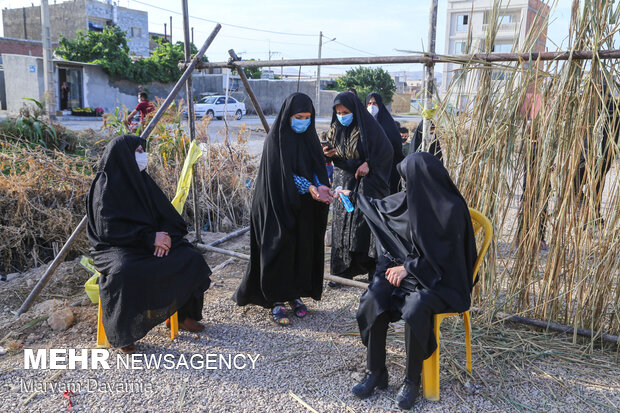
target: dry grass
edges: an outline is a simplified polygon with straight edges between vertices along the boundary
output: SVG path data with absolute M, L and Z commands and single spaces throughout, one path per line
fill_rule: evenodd
M 594 61 L 543 62 L 525 62 L 497 65 L 475 62 L 463 66 L 464 72 L 451 84 L 450 97 L 458 102 L 462 96 L 471 93 L 470 105 L 456 117 L 444 112 L 439 114 L 438 127 L 448 168 L 469 204 L 492 219 L 496 234 L 478 289 L 478 304 L 493 311 L 503 311 L 618 335 L 620 331 L 620 201 L 617 170 L 608 172 L 603 191 L 597 186 L 604 161 L 602 139 L 604 130 L 610 137 L 607 150 L 617 165 L 620 153 L 614 137 L 618 135 L 620 112 L 615 102 L 611 116 L 601 108 L 609 102 L 602 85 L 607 83 L 616 97 L 620 91 L 613 79 L 619 74 L 617 61 Z M 608 1 L 588 2 L 580 8 L 576 1 L 570 31 L 571 45 L 577 50 L 617 49 L 618 45 L 612 40 L 618 31 L 617 18 L 620 13 L 618 5 Z M 523 108 L 528 100 L 540 99 L 540 112 L 530 120 Z M 530 51 L 539 32 L 532 31 L 520 52 Z M 485 44 L 494 45 L 497 26 L 490 24 Z M 505 81 L 493 80 L 493 71 L 503 70 L 507 76 Z M 542 235 L 549 244 L 549 253 L 539 253 Z M 583 188 L 577 184 L 580 166 L 584 169 Z M 522 192 L 523 174 L 527 174 L 527 185 Z M 599 216 L 597 199 L 603 200 Z

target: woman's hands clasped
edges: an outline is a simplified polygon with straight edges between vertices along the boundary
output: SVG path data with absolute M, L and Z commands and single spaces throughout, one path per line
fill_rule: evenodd
M 167 232 L 157 232 L 155 237 L 154 246 L 155 248 L 153 256 L 162 257 L 168 254 L 171 247 L 172 241 L 170 237 Z

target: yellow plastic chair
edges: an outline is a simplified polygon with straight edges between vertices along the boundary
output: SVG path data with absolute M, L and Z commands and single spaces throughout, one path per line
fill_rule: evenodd
M 189 192 L 193 174 L 193 165 L 202 154 L 200 148 L 196 145 L 195 141 L 192 141 L 188 151 L 177 187 L 175 198 L 171 202 L 179 214 L 182 214 L 183 208 Z M 97 341 L 96 348 L 108 348 L 110 347 L 102 321 L 102 306 L 99 297 L 99 290 L 96 281 L 100 274 L 94 267 L 92 260 L 82 256 L 81 264 L 89 270 L 96 274 L 88 280 L 85 286 L 86 292 L 93 303 L 98 303 Z M 178 313 L 176 312 L 168 319 L 170 326 L 170 336 L 173 341 L 178 335 Z
M 434 315 L 434 332 L 437 344 L 437 348 L 431 356 L 423 362 L 422 381 L 424 396 L 427 400 L 439 401 L 440 395 L 440 378 L 439 369 L 440 347 L 440 326 L 443 319 L 452 316 L 463 315 L 465 331 L 466 349 L 467 369 L 470 375 L 472 371 L 471 358 L 471 332 L 470 315 L 469 310 L 462 313 L 442 313 Z M 476 280 L 479 268 L 491 242 L 493 235 L 493 229 L 490 220 L 477 210 L 469 208 L 475 235 L 483 228 L 484 233 L 484 239 L 475 262 L 473 274 L 473 280 Z

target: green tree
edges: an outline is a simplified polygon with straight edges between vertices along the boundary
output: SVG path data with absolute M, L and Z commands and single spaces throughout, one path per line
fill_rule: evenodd
M 85 34 L 81 31 L 77 31 L 75 40 L 69 40 L 61 35 L 59 39 L 59 47 L 54 51 L 65 60 L 98 64 L 111 76 L 117 78 L 124 78 L 127 73 L 127 68 L 131 66 L 132 62 L 127 44 L 126 34 L 118 26 L 106 26 L 102 32 L 98 32 L 90 31 Z
M 106 26 L 103 32 L 89 32 L 85 34 L 78 30 L 76 39 L 69 40 L 61 36 L 59 43 L 59 48 L 55 50 L 59 56 L 67 60 L 99 64 L 111 77 L 126 79 L 138 83 L 149 83 L 153 81 L 158 81 L 164 83 L 176 82 L 183 73 L 178 68 L 178 63 L 184 60 L 184 42 L 178 42 L 173 44 L 161 38 L 153 38 L 159 45 L 149 57 L 132 61 L 127 44 L 126 33 L 116 26 Z M 197 49 L 193 44 L 189 47 L 191 54 L 197 53 Z M 207 61 L 207 57 L 203 57 L 202 61 Z
M 260 79 L 262 74 L 262 68 L 258 67 L 247 67 L 243 69 L 245 74 L 247 78 L 252 79 Z M 233 70 L 232 74 L 237 74 L 237 70 Z M 247 59 L 245 60 L 255 61 L 256 59 L 251 58 L 253 59 Z
M 359 98 L 364 100 L 368 93 L 377 92 L 382 95 L 386 105 L 390 102 L 396 89 L 395 84 L 388 72 L 381 68 L 369 68 L 361 67 L 349 70 L 341 77 L 336 80 L 336 90 L 343 91 L 353 88 L 357 90 Z

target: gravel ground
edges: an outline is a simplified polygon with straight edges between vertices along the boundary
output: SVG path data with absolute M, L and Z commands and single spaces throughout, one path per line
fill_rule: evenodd
M 27 327 L 29 321 L 37 321 L 37 315 L 30 312 L 15 320 L 9 311 L 16 309 L 20 300 L 4 301 L 0 319 L 0 337 L 15 332 L 0 344 L 10 350 L 0 357 L 0 387 L 5 391 L 0 403 L 0 412 L 65 412 L 68 404 L 62 393 L 68 388 L 73 390 L 73 412 L 381 412 L 398 411 L 393 399 L 403 378 L 403 338 L 398 324 L 389 336 L 388 351 L 390 386 L 365 401 L 353 397 L 349 389 L 362 377 L 365 364 L 365 349 L 356 335 L 355 315 L 361 290 L 353 288 L 326 289 L 320 302 L 308 300 L 310 314 L 303 320 L 294 319 L 289 327 L 274 326 L 264 309 L 253 306 L 238 308 L 230 299 L 245 269 L 245 262 L 207 254 L 207 259 L 212 268 L 226 261 L 214 274 L 212 287 L 205 295 L 204 322 L 208 328 L 201 334 L 182 333 L 172 342 L 164 325 L 154 328 L 138 345 L 138 357 L 169 354 L 176 364 L 182 357 L 205 354 L 258 356 L 253 370 L 247 357 L 245 369 L 196 369 L 190 368 L 130 370 L 114 364 L 119 351 L 110 349 L 111 370 L 24 370 L 23 348 L 67 348 L 86 349 L 94 347 L 97 307 L 92 305 L 72 307 L 77 323 L 62 334 L 54 332 L 43 322 Z M 441 401 L 430 402 L 420 398 L 414 411 L 450 412 L 535 411 L 555 412 L 576 411 L 620 411 L 620 366 L 614 348 L 592 349 L 585 343 L 572 344 L 565 336 L 547 334 L 518 326 L 495 324 L 480 326 L 484 321 L 473 318 L 473 377 L 465 373 L 462 328 L 458 322 L 446 322 L 442 329 Z M 44 269 L 40 268 L 23 277 L 16 278 L 0 286 L 0 297 L 8 298 L 12 289 L 19 299 L 23 294 L 18 288 L 27 284 L 24 280 L 36 279 Z M 86 276 L 73 261 L 64 265 L 50 287 L 77 276 L 83 284 Z M 224 247 L 247 253 L 247 234 L 239 240 L 227 243 Z M 56 387 L 35 394 L 28 389 L 28 383 L 40 383 L 46 380 Z M 76 289 L 67 304 L 83 297 Z M 211 234 L 213 240 L 223 234 Z

